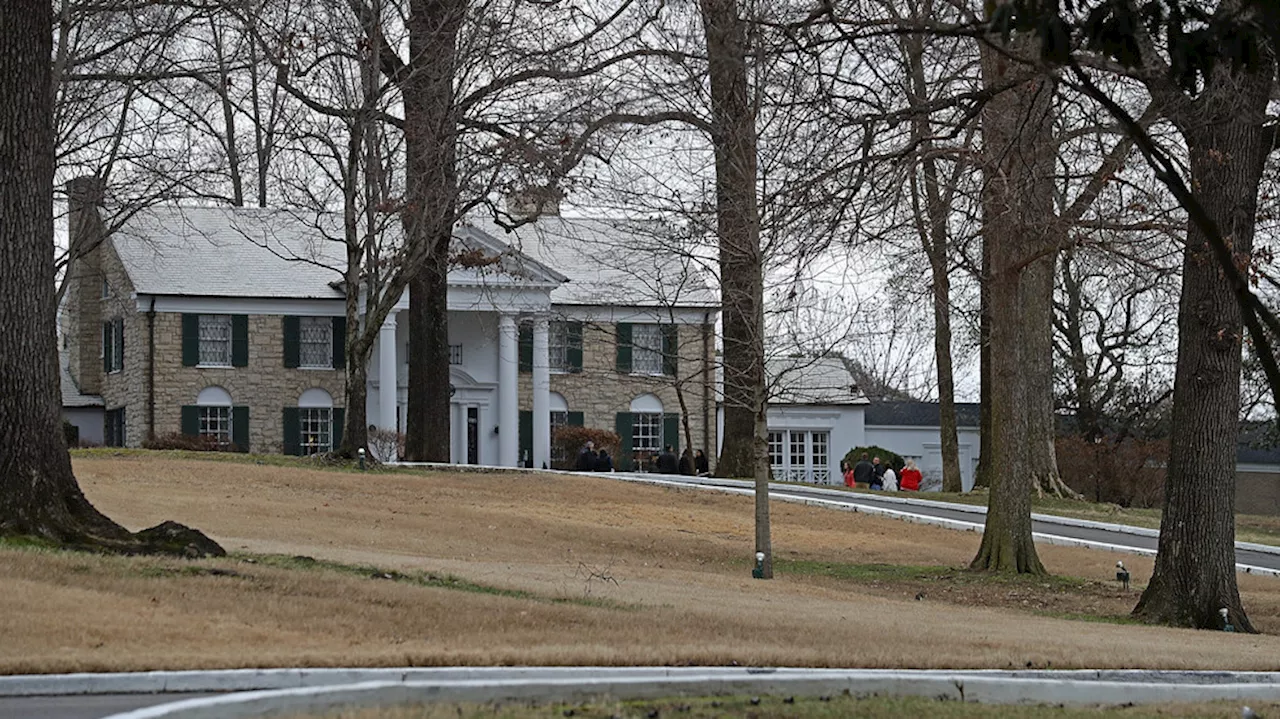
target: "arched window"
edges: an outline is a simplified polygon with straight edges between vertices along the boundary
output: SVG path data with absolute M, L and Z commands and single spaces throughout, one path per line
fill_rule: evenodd
M 664 409 L 662 401 L 653 394 L 643 394 L 633 399 L 630 405 L 632 420 L 632 451 L 638 453 L 657 453 L 663 449 L 663 425 Z
M 232 398 L 228 391 L 219 386 L 209 386 L 199 392 L 196 403 L 198 422 L 198 436 L 211 438 L 221 450 L 229 448 L 233 439 L 232 416 Z
M 311 388 L 302 393 L 298 401 L 299 425 L 299 453 L 303 455 L 323 454 L 333 450 L 333 430 L 334 418 L 332 397 L 326 390 L 319 388 Z

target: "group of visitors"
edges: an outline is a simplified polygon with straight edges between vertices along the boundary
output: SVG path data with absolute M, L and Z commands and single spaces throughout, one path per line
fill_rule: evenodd
M 596 451 L 593 441 L 587 441 L 579 452 L 575 466 L 576 471 L 593 472 L 614 472 L 614 466 L 612 458 L 603 447 Z
M 702 449 L 692 452 L 686 448 L 678 460 L 671 445 L 666 445 L 663 451 L 651 457 L 647 470 L 655 473 L 709 476 L 709 461 Z M 575 466 L 576 471 L 593 472 L 611 472 L 615 469 L 613 460 L 604 448 L 596 449 L 593 442 L 587 441 L 579 452 Z
M 863 452 L 859 460 L 851 467 L 847 461 L 841 461 L 841 468 L 846 486 L 851 488 L 864 487 L 874 490 L 893 491 L 919 491 L 922 475 L 913 460 L 908 459 L 898 475 L 890 465 L 881 462 L 881 458 L 877 456 L 869 459 L 868 453 Z

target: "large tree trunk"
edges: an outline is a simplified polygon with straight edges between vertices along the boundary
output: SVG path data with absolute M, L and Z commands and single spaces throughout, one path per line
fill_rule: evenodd
M 724 438 L 716 472 L 719 476 L 754 477 L 756 484 L 756 551 L 765 554 L 764 577 L 772 577 L 768 495 L 769 471 L 764 389 L 763 308 L 763 284 L 759 213 L 757 195 L 757 133 L 747 77 L 745 31 L 736 0 L 700 0 L 707 49 L 713 120 L 713 143 L 716 161 L 717 206 L 724 356 Z
M 989 257 L 991 273 L 983 279 L 988 284 L 991 436 L 989 453 L 981 458 L 990 474 L 991 490 L 983 540 L 972 564 L 973 568 L 1039 574 L 1045 571 L 1036 552 L 1031 532 L 1030 493 L 1033 481 L 1048 470 L 1042 455 L 1046 450 L 1040 416 L 1044 399 L 1038 395 L 1050 388 L 1038 373 L 1050 374 L 1051 346 L 1045 346 L 1039 334 L 1051 330 L 1051 306 L 1043 275 L 1046 263 L 1051 291 L 1054 248 L 1053 175 L 1056 147 L 1051 132 L 1052 82 L 984 45 L 981 56 L 984 82 L 989 88 L 1023 76 L 1025 80 L 992 98 L 983 109 L 984 185 L 982 194 L 984 258 Z M 1012 41 L 1014 51 L 1034 55 L 1033 39 L 1021 35 Z
M 0 284 L 0 330 L 6 338 L 0 349 L 0 492 L 0 533 L 37 535 L 56 541 L 77 541 L 94 534 L 122 540 L 129 533 L 96 511 L 83 495 L 72 472 L 70 459 L 63 437 L 60 408 L 58 356 L 55 329 L 52 202 L 54 166 L 49 60 L 52 50 L 51 4 L 38 0 L 15 0 L 0 5 L 0 96 L 6 99 L 0 106 L 0 218 L 0 262 L 6 277 Z
M 448 462 L 450 432 L 448 342 L 448 256 L 457 197 L 456 158 L 457 124 L 454 90 L 458 34 L 466 8 L 466 0 L 412 0 L 407 24 L 410 38 L 410 70 L 401 83 L 405 112 L 405 137 L 407 164 L 406 242 L 423 260 L 410 282 L 409 327 L 410 342 L 405 453 L 410 461 Z
M 29 535 L 72 546 L 93 547 L 124 551 L 155 550 L 97 511 L 84 496 L 74 476 L 62 430 L 54 289 L 52 192 L 54 172 L 54 147 L 49 60 L 52 50 L 52 6 L 44 0 L 14 0 L 0 4 L 0 98 L 0 178 L 0 264 L 6 275 L 0 286 L 0 330 L 6 338 L 0 349 L 0 486 L 0 535 Z
M 1228 609 L 1231 623 L 1242 631 L 1254 631 L 1240 602 L 1236 579 L 1234 542 L 1235 466 L 1238 426 L 1242 323 L 1240 309 L 1201 229 L 1190 223 L 1184 253 L 1172 430 L 1159 544 L 1153 576 L 1133 613 L 1154 622 L 1209 629 L 1221 629 L 1220 608 Z M 1264 126 L 1271 85 L 1271 63 L 1233 73 L 1229 66 L 1217 68 L 1201 96 L 1173 116 L 1188 145 L 1192 188 L 1229 243 L 1240 266 L 1247 265 L 1252 249 L 1259 183 L 1272 140 L 1272 130 Z

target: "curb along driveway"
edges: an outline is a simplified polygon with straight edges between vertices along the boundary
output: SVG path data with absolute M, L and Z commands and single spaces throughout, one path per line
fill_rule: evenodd
M 901 670 L 709 667 L 666 668 L 662 667 L 604 668 L 594 667 L 477 667 L 473 668 L 327 669 L 296 669 L 163 672 L 0 677 L 0 716 L 60 716 L 73 719 L 228 719 L 256 717 L 279 712 L 323 711 L 340 707 L 368 707 L 407 703 L 513 701 L 579 701 L 603 696 L 625 699 L 752 693 L 801 696 L 838 695 L 922 696 L 972 702 L 1098 705 L 1227 700 L 1246 701 L 1280 701 L 1280 674 L 1273 672 L 1196 672 L 1121 670 L 1029 671 Z M 39 700 L 65 700 L 76 695 L 83 700 L 80 713 L 60 715 L 45 711 Z M 198 692 L 229 692 L 208 696 L 174 693 L 159 696 L 145 692 Z M 27 702 L 24 714 L 12 714 L 18 700 Z M 137 708 L 125 708 L 131 696 Z

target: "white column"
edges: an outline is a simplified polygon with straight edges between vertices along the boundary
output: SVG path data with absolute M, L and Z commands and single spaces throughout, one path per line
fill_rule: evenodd
M 498 464 L 502 466 L 515 467 L 518 460 L 519 417 L 518 410 L 518 330 L 514 316 L 504 314 L 499 317 L 498 376 L 498 409 L 499 445 Z M 482 427 L 482 431 L 488 428 Z
M 550 467 L 550 421 L 549 410 L 550 398 L 549 337 L 549 319 L 539 316 L 535 321 L 533 330 L 532 383 L 532 455 L 534 468 Z
M 396 312 L 391 312 L 380 328 L 379 337 L 379 411 L 377 424 L 380 428 L 397 431 L 396 411 L 398 400 L 397 387 L 398 381 L 396 343 Z

